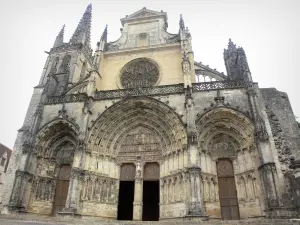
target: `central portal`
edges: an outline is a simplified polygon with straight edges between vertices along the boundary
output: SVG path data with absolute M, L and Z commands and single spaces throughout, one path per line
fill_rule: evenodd
M 159 181 L 144 181 L 143 186 L 143 209 L 142 220 L 145 221 L 158 221 L 159 219 Z

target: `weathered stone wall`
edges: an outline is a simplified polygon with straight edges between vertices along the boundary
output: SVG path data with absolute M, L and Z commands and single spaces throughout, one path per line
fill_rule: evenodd
M 172 204 L 162 205 L 160 207 L 160 218 L 161 220 L 170 218 L 183 217 L 186 215 L 186 204 L 184 203 L 170 203 Z
M 117 204 L 103 204 L 88 202 L 83 202 L 80 211 L 83 216 L 85 215 L 90 216 L 97 216 L 105 218 L 109 218 L 116 219 L 117 212 L 117 208 L 118 208 Z
M 271 127 L 275 126 L 272 131 L 274 136 L 275 142 L 276 147 L 278 152 L 279 161 L 283 164 L 287 163 L 289 166 L 290 156 L 299 157 L 300 153 L 299 151 L 300 145 L 300 141 L 298 125 L 296 120 L 287 95 L 286 93 L 278 91 L 274 88 L 260 88 L 266 106 L 269 113 L 270 117 L 274 117 L 274 119 L 270 118 L 270 123 Z M 287 169 L 284 165 L 283 169 Z M 276 145 L 278 139 L 278 145 Z

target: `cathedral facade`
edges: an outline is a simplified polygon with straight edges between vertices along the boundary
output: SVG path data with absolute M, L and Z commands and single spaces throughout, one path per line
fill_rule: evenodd
M 300 187 L 298 182 L 300 163 L 300 140 L 298 127 L 286 94 L 273 88 L 260 88 L 252 79 L 244 49 L 230 41 L 224 54 L 227 76 L 194 60 L 190 33 L 180 16 L 178 34 L 167 33 L 167 13 L 154 11 L 144 8 L 122 19 L 121 37 L 117 41 L 107 42 L 107 26 L 94 52 L 90 45 L 91 19 L 92 6 L 89 4 L 69 42 L 64 42 L 64 26 L 59 33 L 48 55 L 39 84 L 35 87 L 23 126 L 18 133 L 2 193 L 1 213 L 23 212 L 56 216 L 73 215 L 97 217 L 116 220 L 241 219 L 257 217 L 284 218 L 298 216 Z

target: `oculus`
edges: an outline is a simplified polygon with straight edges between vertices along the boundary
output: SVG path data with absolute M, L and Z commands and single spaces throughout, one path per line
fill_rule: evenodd
M 123 87 L 124 88 L 130 88 L 149 87 L 153 86 L 158 82 L 159 76 L 159 71 L 157 66 L 152 62 L 146 59 L 136 59 L 126 64 L 123 68 L 121 72 L 120 80 Z

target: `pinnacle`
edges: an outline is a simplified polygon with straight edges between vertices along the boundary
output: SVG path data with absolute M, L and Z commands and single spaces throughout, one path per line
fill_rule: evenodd
M 185 28 L 184 21 L 181 13 L 180 16 L 180 22 L 179 20 L 180 29 L 184 29 Z
M 65 25 L 63 25 L 61 29 L 56 38 L 54 45 L 54 47 L 57 47 L 63 44 L 64 37 Z
M 228 50 L 236 50 L 236 44 L 233 43 L 230 37 L 229 39 L 228 46 Z
M 108 25 L 106 25 L 102 35 L 101 38 L 101 39 L 106 40 L 107 40 L 107 37 Z
M 65 28 L 65 24 L 64 24 L 61 29 L 58 35 L 58 36 L 62 36 L 63 37 L 64 36 Z

